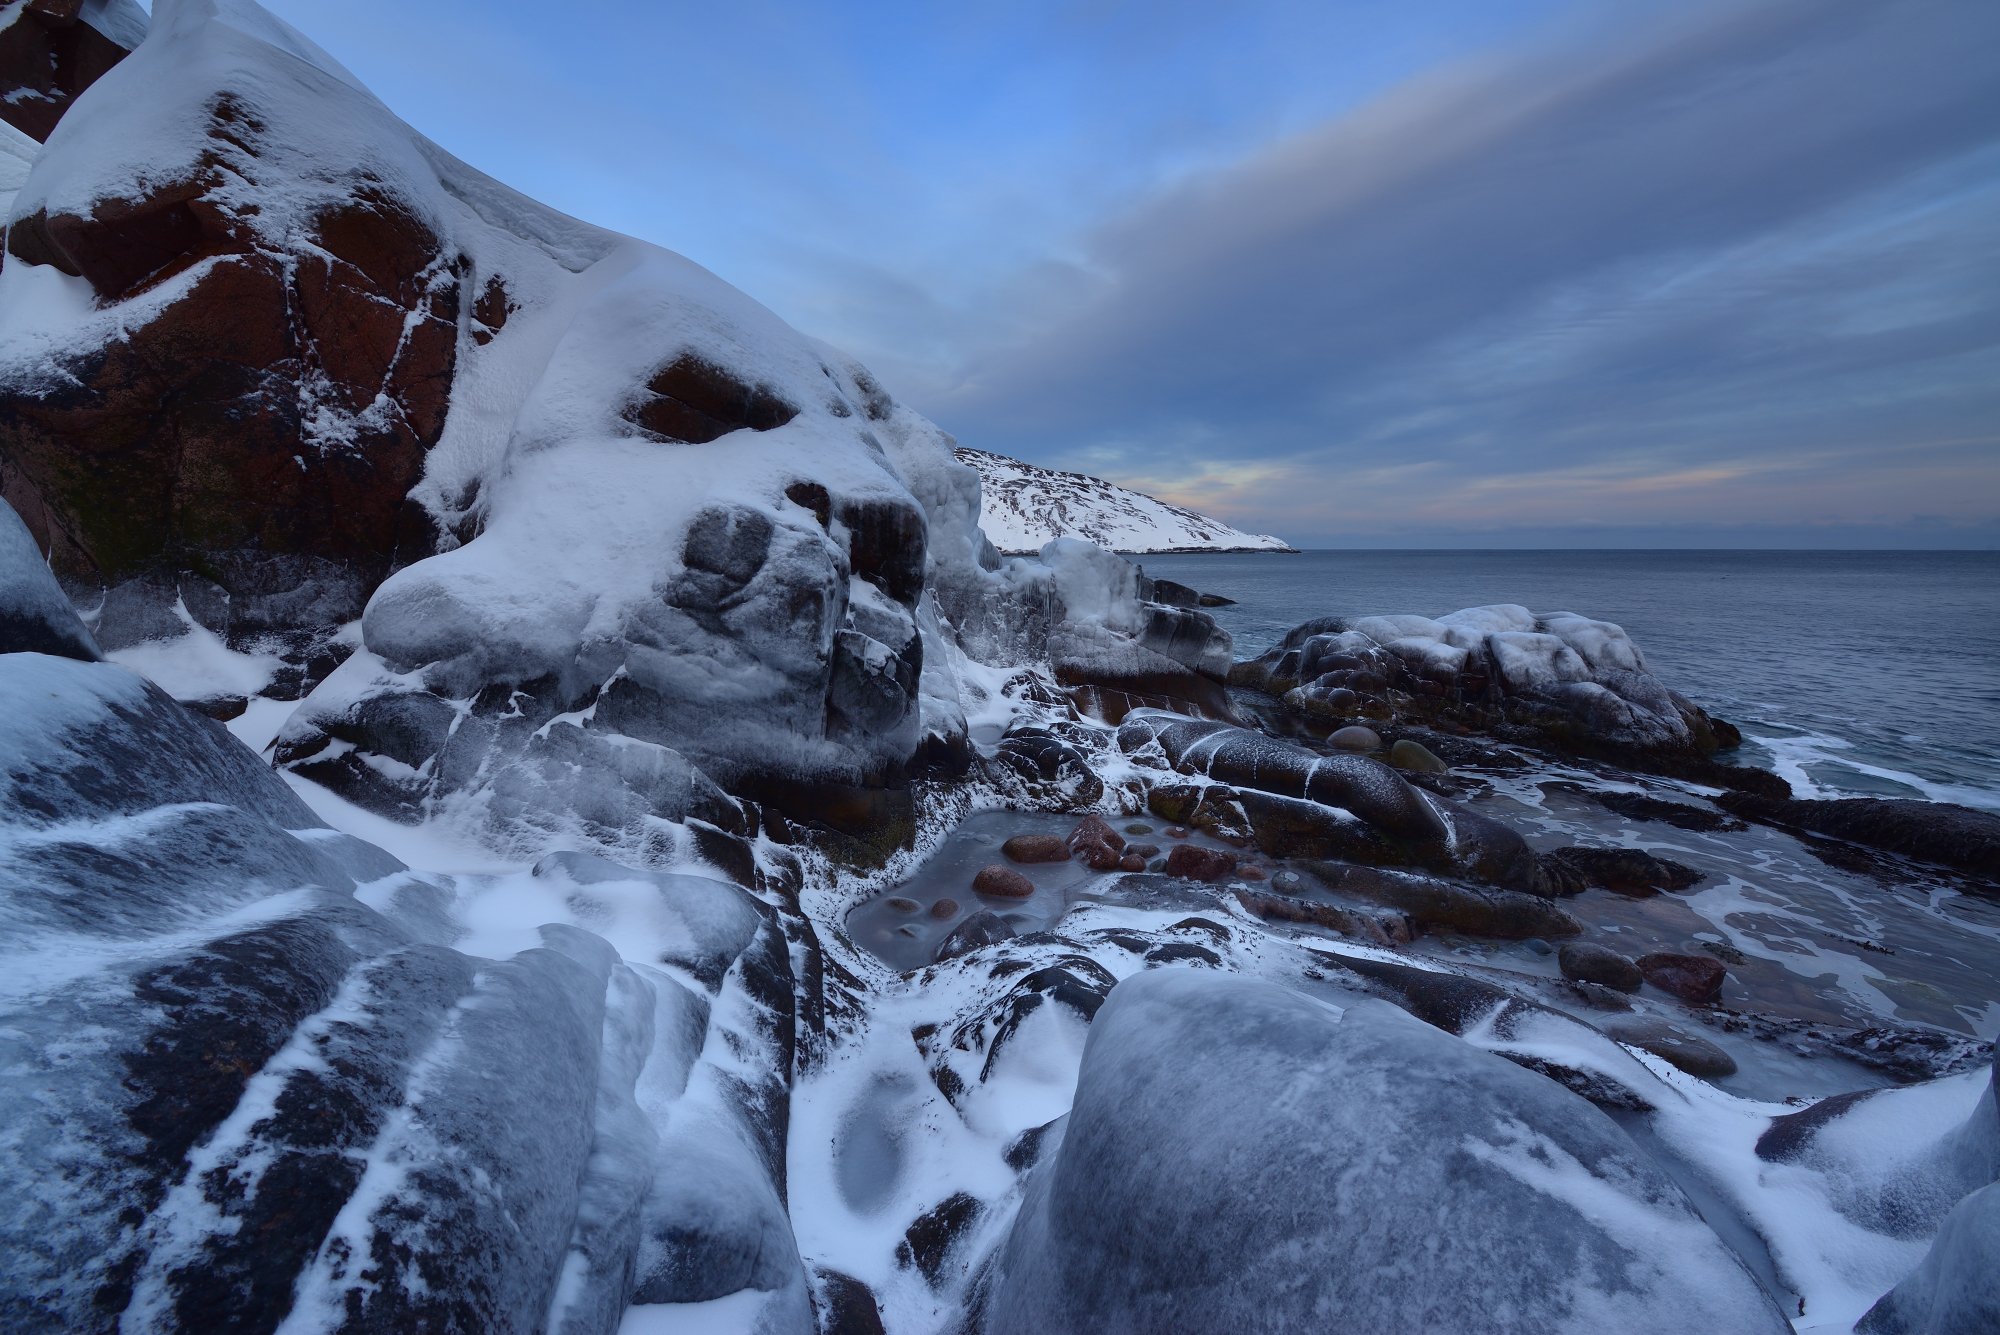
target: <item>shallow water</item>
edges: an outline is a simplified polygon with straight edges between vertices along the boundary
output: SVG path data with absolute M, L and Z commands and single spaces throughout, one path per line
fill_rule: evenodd
M 1074 905 L 1092 898 L 1092 891 L 1117 879 L 1121 872 L 1098 872 L 1077 861 L 1032 864 L 1012 863 L 1001 853 L 1001 844 L 1018 834 L 1067 835 L 1078 826 L 1079 816 L 998 810 L 976 813 L 960 823 L 916 873 L 901 884 L 854 907 L 845 922 L 850 939 L 902 972 L 932 963 L 938 946 L 960 922 L 983 908 L 995 912 L 1021 935 L 1048 927 Z M 1149 817 L 1114 818 L 1111 823 L 1133 844 L 1157 844 L 1161 852 L 1151 862 L 1156 867 L 1177 842 L 1221 849 L 1226 846 L 1196 831 L 1180 839 L 1168 837 L 1169 823 Z M 1036 887 L 1028 898 L 996 898 L 975 893 L 971 883 L 981 868 L 999 863 L 1025 875 Z M 952 907 L 948 913 L 933 913 L 946 900 Z M 898 907 L 899 898 L 915 907 Z
M 2000 810 L 2000 552 L 1512 551 L 1319 551 L 1297 555 L 1223 554 L 1143 558 L 1146 571 L 1239 601 L 1213 613 L 1237 639 L 1237 656 L 1255 656 L 1293 626 L 1317 616 L 1405 612 L 1435 616 L 1469 606 L 1512 601 L 1542 612 L 1569 610 L 1623 624 L 1668 684 L 1741 726 L 1749 738 L 1743 761 L 1775 768 L 1803 795 L 1919 796 Z

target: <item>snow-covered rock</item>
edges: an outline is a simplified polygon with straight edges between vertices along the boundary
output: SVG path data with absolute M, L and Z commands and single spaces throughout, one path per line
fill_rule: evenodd
M 134 0 L 0 0 L 0 102 L 0 123 L 36 141 L 44 140 L 75 98 L 143 39 L 148 23 L 146 11 Z
M 1292 712 L 1330 725 L 1371 719 L 1435 723 L 1573 751 L 1617 753 L 1625 757 L 1700 764 L 1736 736 L 1655 676 L 1626 632 L 1615 624 L 1566 612 L 1539 615 L 1515 604 L 1465 609 L 1437 619 L 1411 615 L 1318 619 L 1295 628 L 1263 656 L 1234 665 L 1230 682 L 1281 697 Z M 1734 771 L 1750 781 L 1760 776 Z
M 1112 551 L 1134 554 L 1207 551 L 1295 551 L 1278 537 L 1245 533 L 1215 519 L 1086 474 L 1044 468 L 986 451 L 957 447 L 956 457 L 976 470 L 981 480 L 981 528 L 1002 553 L 1025 554 L 1039 551 L 1048 542 L 1063 538 L 1082 539 Z
M 1674 1184 L 1602 1112 L 1557 1085 L 1373 1001 L 1338 1011 L 1268 984 L 1196 970 L 1160 969 L 1122 981 L 1096 1014 L 1059 1144 L 1036 1171 L 990 1277 L 987 1332 L 1364 1329 L 1370 1331 L 1787 1332 L 1786 1320 Z
M 118 666 L 16 651 L 0 654 L 0 993 L 0 1166 L 11 1186 L 0 1206 L 0 1325 L 16 1330 L 272 1328 L 287 1315 L 302 1330 L 375 1328 L 612 1331 L 638 1284 L 670 1293 L 746 1296 L 809 1327 L 804 1279 L 783 1213 L 782 1141 L 793 1037 L 791 948 L 766 907 L 728 884 L 558 864 L 520 888 L 556 920 L 613 881 L 624 900 L 648 894 L 666 914 L 659 965 L 625 964 L 603 938 L 558 922 L 527 933 L 518 948 L 484 959 L 452 949 L 451 884 L 411 874 L 384 852 L 324 827 L 268 768 L 221 730 Z

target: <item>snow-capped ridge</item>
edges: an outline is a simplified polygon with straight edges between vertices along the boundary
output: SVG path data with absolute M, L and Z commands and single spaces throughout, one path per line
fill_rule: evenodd
M 1213 518 L 1087 474 L 1045 468 L 981 450 L 957 446 L 955 456 L 978 471 L 982 485 L 981 526 L 998 551 L 1009 554 L 1037 553 L 1045 543 L 1060 538 L 1080 538 L 1121 554 L 1140 554 L 1207 551 L 1296 551 L 1279 537 L 1244 532 Z

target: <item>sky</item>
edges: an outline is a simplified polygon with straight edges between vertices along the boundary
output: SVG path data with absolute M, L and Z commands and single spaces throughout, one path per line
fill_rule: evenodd
M 2000 5 L 1990 0 L 1318 0 L 1314 3 L 1077 0 L 531 4 L 515 0 L 267 0 L 421 131 L 475 165 L 561 210 L 677 249 L 872 367 L 895 394 L 971 446 L 1101 475 L 1303 546 L 2000 547 Z

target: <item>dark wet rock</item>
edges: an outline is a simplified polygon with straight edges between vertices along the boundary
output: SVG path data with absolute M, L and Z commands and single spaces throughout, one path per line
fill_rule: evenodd
M 960 906 L 956 900 L 948 898 L 941 898 L 932 904 L 929 911 L 929 916 L 934 919 L 941 920 L 947 920 L 955 916 L 959 911 Z
M 1069 861 L 1072 850 L 1060 836 L 1045 834 L 1023 834 L 1010 837 L 1002 845 L 1002 854 L 1012 861 L 1023 863 L 1046 863 Z
M 1366 1001 L 1341 1016 L 1276 986 L 1206 970 L 1151 970 L 1123 982 L 1098 1017 L 1061 1138 L 1033 1171 L 1019 1215 L 995 1258 L 984 1318 L 991 1335 L 1122 1330 L 1479 1330 L 1514 1335 L 1559 1328 L 1577 1302 L 1611 1302 L 1646 1317 L 1634 1330 L 1784 1333 L 1790 1327 L 1677 1189 L 1602 1113 L 1553 1083 Z M 1624 1243 L 1564 1197 L 1527 1184 L 1522 1133 L 1590 1176 L 1589 1185 L 1684 1239 L 1669 1255 Z M 1439 1236 L 1477 1240 L 1476 1245 L 1435 1250 Z M 1256 1239 L 1251 1248 L 1215 1248 L 1218 1237 Z
M 0 499 L 0 653 L 35 652 L 91 662 L 99 659 L 98 648 L 49 570 L 33 538 L 10 505 Z M 0 38 L 9 30 L 0 29 Z
M 1432 774 L 1448 773 L 1449 768 L 1445 762 L 1421 744 L 1408 739 L 1399 739 L 1392 745 L 1386 758 L 1390 765 L 1400 770 Z
M 1406 915 L 1363 912 L 1283 894 L 1238 887 L 1234 895 L 1246 910 L 1267 921 L 1307 924 L 1372 944 L 1387 946 L 1406 944 L 1415 937 L 1416 929 Z
M 1118 731 L 1118 743 L 1129 755 L 1156 751 L 1168 764 L 1184 773 L 1205 775 L 1216 782 L 1344 809 L 1389 837 L 1410 844 L 1442 844 L 1447 836 L 1444 824 L 1428 801 L 1387 765 L 1365 757 L 1349 755 L 1321 756 L 1294 744 L 1213 721 L 1180 719 L 1154 714 L 1129 719 Z
M 887 1335 L 875 1295 L 865 1283 L 846 1273 L 813 1265 L 811 1276 L 817 1319 L 818 1335 Z
M 1046 728 L 1026 727 L 1013 729 L 1001 740 L 995 758 L 1021 780 L 1031 796 L 1052 807 L 1067 810 L 1090 806 L 1103 796 L 1103 784 L 1081 752 L 1069 742 Z
M 39 143 L 46 140 L 65 111 L 80 95 L 128 54 L 134 41 L 146 31 L 147 16 L 128 0 L 87 8 L 78 0 L 20 0 L 0 30 L 0 90 L 0 119 Z
M 1533 937 L 1571 937 L 1581 934 L 1582 924 L 1546 899 L 1517 892 L 1462 885 L 1414 873 L 1330 863 L 1312 863 L 1308 870 L 1329 889 L 1398 910 L 1423 928 L 1449 930 L 1492 939 L 1524 940 Z
M 1123 833 L 1132 836 L 1144 836 L 1154 832 L 1154 827 L 1142 821 L 1129 822 L 1123 829 Z
M 1727 974 L 1723 964 L 1711 956 L 1661 952 L 1641 956 L 1635 963 L 1647 982 L 1689 1003 L 1705 1004 L 1718 999 Z
M 1705 874 L 1684 864 L 1637 849 L 1608 849 L 1565 847 L 1541 855 L 1551 885 L 1559 894 L 1574 894 L 1594 886 L 1629 894 L 1644 894 L 1659 891 L 1684 891 L 1700 883 Z
M 1046 1143 L 1057 1126 L 1057 1120 L 1024 1131 L 1011 1142 L 1003 1152 L 1003 1160 L 1017 1172 L 1023 1172 L 1039 1161 Z
M 1183 844 L 1174 848 L 1167 858 L 1164 871 L 1166 875 L 1205 882 L 1220 880 L 1230 876 L 1235 872 L 1238 860 L 1234 853 L 1188 844 Z
M 1207 608 L 1237 605 L 1237 600 L 1211 593 L 1202 593 L 1199 597 L 1199 606 Z
M 1201 595 L 1191 587 L 1168 580 L 1155 578 L 1150 580 L 1145 593 L 1150 601 L 1177 608 L 1194 608 L 1201 605 Z
M 1562 990 L 1569 999 L 1595 1010 L 1621 1013 L 1633 1011 L 1633 1004 L 1623 992 L 1594 982 L 1568 980 Z
M 1467 609 L 1438 620 L 1420 617 L 1320 618 L 1297 627 L 1265 655 L 1234 665 L 1231 684 L 1276 698 L 1295 719 L 1317 727 L 1364 717 L 1396 730 L 1413 725 L 1445 733 L 1477 733 L 1512 744 L 1615 760 L 1621 764 L 1779 796 L 1789 791 L 1776 775 L 1718 764 L 1710 757 L 1740 741 L 1740 733 L 1668 688 L 1647 670 L 1636 648 L 1618 627 L 1565 613 L 1538 616 L 1516 605 Z
M 886 906 L 899 912 L 908 913 L 916 913 L 922 908 L 921 904 L 916 900 L 906 896 L 887 896 L 883 902 Z
M 946 1265 L 956 1244 L 979 1214 L 982 1207 L 976 1198 L 959 1191 L 922 1214 L 912 1223 L 897 1248 L 897 1258 L 900 1264 L 918 1269 L 934 1287 L 943 1279 Z
M 1642 793 L 1602 790 L 1567 781 L 1558 780 L 1542 784 L 1545 789 L 1574 793 L 1586 797 L 1607 810 L 1633 819 L 1655 821 L 1686 830 L 1701 832 L 1730 832 L 1747 828 L 1745 822 L 1712 809 L 1653 797 Z
M 1016 934 L 1014 928 L 995 913 L 983 909 L 974 912 L 952 930 L 938 946 L 934 959 L 941 962 L 974 952 L 986 946 L 1013 938 Z
M 1969 1335 L 2000 1330 L 2000 1183 L 1967 1194 L 1946 1216 L 1921 1264 L 1869 1310 L 1854 1329 L 1860 1335 Z
M 1101 871 L 1119 869 L 1127 841 L 1100 816 L 1093 813 L 1086 816 L 1065 839 L 1066 845 L 1075 858 L 1093 869 Z
M 1816 800 L 1780 800 L 1731 792 L 1717 799 L 1718 804 L 1736 815 L 1762 823 L 1829 836 L 1889 852 L 1942 865 L 1990 879 L 2000 879 L 2000 815 L 1946 803 L 1906 799 L 1857 798 Z
M 1572 980 L 1590 983 L 1628 993 L 1638 992 L 1645 978 L 1636 964 L 1622 954 L 1603 946 L 1589 943 L 1574 942 L 1563 945 L 1559 953 L 1559 965 L 1564 976 Z
M 1145 959 L 1148 964 L 1161 965 L 1189 964 L 1220 968 L 1222 963 L 1221 958 L 1212 950 L 1195 944 L 1170 942 L 1159 945 L 1146 954 Z
M 1357 725 L 1350 725 L 1336 730 L 1326 738 L 1328 745 L 1341 750 L 1360 752 L 1373 752 L 1382 749 L 1382 739 L 1373 729 Z
M 984 895 L 1006 898 L 1026 898 L 1034 893 L 1034 884 L 1019 872 L 1000 864 L 993 864 L 981 869 L 976 875 L 972 883 L 973 890 Z
M 1603 1026 L 1604 1032 L 1614 1039 L 1657 1056 L 1686 1073 L 1708 1079 L 1725 1077 L 1736 1072 L 1738 1064 L 1726 1051 L 1665 1021 L 1650 1017 L 1630 1017 L 1611 1021 Z

